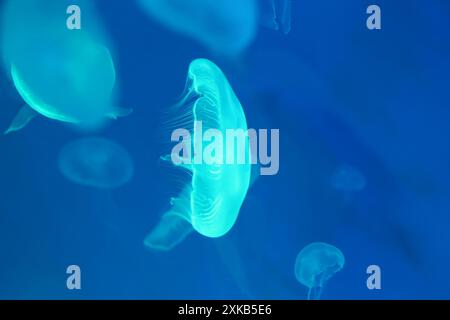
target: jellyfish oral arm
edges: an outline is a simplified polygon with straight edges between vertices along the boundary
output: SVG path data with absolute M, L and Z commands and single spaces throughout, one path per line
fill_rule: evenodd
M 38 115 L 38 113 L 27 105 L 24 105 L 18 112 L 11 123 L 7 130 L 4 133 L 5 135 L 15 131 L 17 131 L 25 127 L 32 119 Z
M 320 300 L 321 295 L 323 290 L 323 287 L 321 286 L 315 286 L 310 288 L 309 287 L 308 296 L 307 300 Z

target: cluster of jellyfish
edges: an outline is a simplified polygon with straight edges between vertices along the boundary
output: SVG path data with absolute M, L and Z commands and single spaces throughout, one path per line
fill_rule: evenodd
M 77 2 L 84 7 L 85 28 L 75 33 L 60 27 L 60 15 L 68 5 L 69 1 L 31 0 L 7 0 L 1 17 L 2 37 L 2 66 L 24 103 L 4 134 L 21 130 L 37 115 L 86 128 L 100 128 L 106 121 L 130 114 L 131 110 L 117 106 L 116 72 L 108 38 L 90 2 L 83 0 Z M 251 161 L 244 164 L 200 164 L 180 165 L 179 170 L 189 173 L 181 192 L 170 200 L 170 209 L 162 215 L 159 221 L 144 239 L 145 246 L 153 251 L 171 251 L 193 232 L 209 238 L 218 238 L 228 233 L 235 224 L 251 183 Z M 227 55 L 236 55 L 245 50 L 256 36 L 258 24 L 287 33 L 291 30 L 291 0 L 169 0 L 139 0 L 140 5 L 148 15 L 168 28 L 193 38 L 215 52 Z M 196 59 L 190 63 L 187 77 L 189 86 L 183 98 L 174 108 L 174 123 L 191 129 L 193 136 L 197 135 L 195 121 L 202 121 L 204 127 L 213 128 L 224 132 L 228 129 L 248 129 L 244 109 L 222 70 L 209 59 Z M 58 159 L 59 170 L 67 180 L 79 185 L 104 189 L 119 188 L 132 179 L 134 171 L 133 160 L 123 146 L 102 137 L 90 136 L 69 142 L 61 149 Z M 343 268 L 345 261 L 344 255 L 337 247 L 317 241 L 308 245 L 300 251 L 295 262 L 295 278 L 309 289 L 308 299 L 320 299 L 324 287 L 333 275 Z M 365 187 L 364 177 L 354 168 L 342 167 L 337 169 L 331 183 L 334 188 L 349 195 Z M 250 157 L 250 145 L 247 137 L 245 156 Z M 34 28 L 23 28 L 23 21 L 27 21 Z
M 116 71 L 109 38 L 91 1 L 78 0 L 77 4 L 83 7 L 83 28 L 74 32 L 65 27 L 61 18 L 70 4 L 70 1 L 32 0 L 8 0 L 2 5 L 1 18 L 1 44 L 2 66 L 23 101 L 23 105 L 19 110 L 4 133 L 8 134 L 23 129 L 34 117 L 41 116 L 86 130 L 96 130 L 103 127 L 109 119 L 115 119 L 131 114 L 131 109 L 121 108 L 117 104 Z M 77 184 L 101 188 L 117 188 L 130 180 L 133 174 L 133 162 L 125 149 L 114 142 L 101 137 L 90 137 L 81 139 L 68 143 L 61 151 L 58 161 L 59 168 L 64 177 Z M 24 28 L 24 22 L 33 27 Z

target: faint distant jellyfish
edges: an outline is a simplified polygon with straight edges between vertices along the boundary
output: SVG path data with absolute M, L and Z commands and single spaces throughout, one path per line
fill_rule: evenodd
M 140 0 L 142 8 L 153 18 L 171 30 L 178 32 L 195 39 L 216 53 L 226 55 L 236 55 L 242 52 L 252 42 L 255 37 L 257 32 L 258 16 L 258 7 L 257 0 L 183 0 Z
M 78 184 L 100 188 L 105 188 L 110 189 L 119 187 L 125 184 L 132 178 L 134 170 L 133 162 L 128 153 L 124 148 L 112 141 L 98 137 L 90 137 L 88 138 L 83 138 L 70 142 L 63 147 L 59 155 L 58 164 L 61 173 L 69 180 Z
M 363 174 L 359 170 L 354 167 L 347 165 L 342 165 L 336 169 L 334 173 L 331 178 L 331 183 L 332 187 L 342 193 L 345 201 L 348 201 L 352 198 L 353 194 L 365 188 L 366 184 L 366 180 Z
M 251 172 L 250 145 L 247 135 L 242 136 L 241 144 L 236 140 L 235 146 L 240 145 L 244 147 L 240 154 L 239 150 L 231 157 L 231 161 L 222 162 L 196 161 L 200 153 L 199 148 L 204 151 L 209 148 L 211 142 L 205 142 L 206 133 L 211 129 L 221 132 L 225 138 L 227 129 L 235 129 L 247 133 L 247 123 L 243 109 L 224 74 L 214 63 L 205 59 L 197 59 L 190 63 L 188 75 L 188 83 L 189 87 L 186 95 L 174 108 L 178 115 L 170 125 L 179 128 L 185 128 L 191 132 L 193 149 L 192 158 L 187 159 L 182 156 L 184 162 L 178 165 L 183 170 L 188 172 L 190 178 L 177 198 L 171 200 L 172 208 L 164 214 L 159 224 L 147 237 L 145 243 L 149 247 L 156 247 L 170 249 L 183 240 L 190 230 L 194 230 L 204 236 L 214 238 L 223 236 L 232 228 L 235 223 L 249 187 Z M 177 156 L 173 151 L 171 155 L 162 158 L 176 160 Z M 245 156 L 246 161 L 240 163 L 237 158 L 241 155 Z M 202 129 L 197 125 L 202 122 Z M 161 242 L 166 243 L 162 247 Z
M 260 20 L 262 25 L 270 29 L 275 30 L 281 30 L 284 34 L 288 34 L 290 32 L 291 28 L 292 2 L 295 0 L 260 0 L 261 9 Z
M 89 21 L 81 30 L 68 30 L 63 19 L 67 5 L 64 1 L 40 0 L 9 0 L 4 7 L 2 26 L 3 30 L 2 44 L 3 66 L 26 104 L 18 113 L 5 133 L 21 129 L 34 117 L 39 114 L 48 118 L 81 126 L 94 128 L 102 124 L 108 118 L 115 118 L 129 114 L 130 110 L 123 109 L 116 106 L 114 89 L 116 80 L 115 66 L 110 51 L 105 45 L 99 27 L 97 29 L 95 16 L 91 16 L 93 11 L 87 2 L 82 1 L 86 13 L 83 17 Z M 23 28 L 23 21 L 27 21 L 28 28 Z
M 345 263 L 345 259 L 343 253 L 337 248 L 328 244 L 320 242 L 316 242 L 310 244 L 303 248 L 297 256 L 295 264 L 295 275 L 298 281 L 309 288 L 308 296 L 308 300 L 319 300 L 323 289 L 326 283 L 332 276 L 343 268 Z

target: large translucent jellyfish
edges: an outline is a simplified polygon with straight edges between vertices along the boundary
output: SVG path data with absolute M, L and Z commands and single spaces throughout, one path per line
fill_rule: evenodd
M 58 165 L 61 173 L 69 180 L 78 184 L 100 188 L 116 188 L 121 186 L 128 182 L 132 177 L 134 172 L 134 167 L 133 162 L 126 150 L 115 142 L 99 137 L 86 137 L 70 142 L 64 146 L 60 152 L 58 160 Z
M 256 36 L 258 24 L 258 7 L 257 0 L 171 0 L 140 0 L 143 9 L 153 18 L 173 31 L 178 32 L 195 39 L 216 53 L 227 55 L 236 55 L 243 51 L 252 41 Z
M 39 114 L 51 119 L 75 124 L 89 128 L 101 125 L 107 119 L 127 115 L 131 111 L 117 107 L 115 97 L 116 72 L 112 56 L 107 46 L 107 38 L 103 32 L 91 3 L 83 0 L 77 2 L 82 11 L 81 30 L 70 30 L 66 25 L 67 11 L 70 1 L 36 0 L 10 0 L 3 6 L 2 25 L 2 44 L 3 66 L 26 105 L 22 107 L 12 122 L 6 133 L 23 128 L 34 117 Z
M 148 247 L 169 250 L 184 239 L 192 229 L 204 236 L 214 238 L 224 236 L 234 225 L 250 184 L 251 169 L 250 148 L 246 118 L 242 107 L 224 74 L 214 63 L 205 59 L 198 59 L 191 62 L 188 73 L 188 90 L 182 101 L 173 108 L 178 115 L 168 126 L 175 128 L 185 128 L 191 138 L 187 144 L 194 151 L 180 157 L 172 151 L 171 155 L 162 158 L 171 161 L 188 173 L 189 179 L 182 188 L 182 192 L 176 198 L 172 198 L 171 203 L 172 207 L 163 217 L 154 230 L 147 236 L 145 243 Z M 226 143 L 230 143 L 231 147 L 215 151 L 217 155 L 221 152 L 224 162 L 219 157 L 212 161 L 207 161 L 207 152 L 218 138 L 210 140 L 206 138 L 212 130 L 227 138 L 230 131 L 244 133 L 240 138 L 228 138 Z M 177 164 L 175 160 L 182 158 L 183 162 Z M 200 155 L 204 156 L 203 161 L 199 161 Z
M 310 244 L 303 248 L 297 256 L 295 264 L 295 275 L 298 281 L 309 288 L 308 297 L 309 300 L 319 300 L 323 289 L 326 283 L 334 274 L 342 269 L 345 263 L 345 259 L 343 253 L 337 248 L 329 244 L 318 242 Z
M 260 20 L 262 25 L 273 30 L 281 30 L 284 34 L 288 34 L 290 32 L 291 28 L 292 2 L 295 0 L 260 0 L 261 10 Z

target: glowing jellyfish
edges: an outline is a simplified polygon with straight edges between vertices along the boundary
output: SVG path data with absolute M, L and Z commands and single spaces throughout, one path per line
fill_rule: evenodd
M 61 173 L 69 180 L 78 184 L 100 188 L 116 188 L 121 186 L 128 182 L 133 176 L 134 168 L 133 162 L 128 153 L 123 147 L 109 140 L 99 137 L 83 138 L 70 142 L 63 147 L 59 155 L 58 164 Z
M 204 236 L 214 238 L 223 236 L 232 228 L 235 223 L 250 184 L 251 169 L 250 148 L 245 115 L 241 105 L 222 71 L 211 61 L 204 59 L 197 59 L 190 63 L 188 75 L 188 83 L 189 87 L 185 96 L 178 105 L 174 107 L 178 115 L 171 125 L 184 130 L 189 134 L 188 148 L 193 147 L 193 153 L 189 152 L 181 157 L 173 151 L 171 156 L 162 157 L 173 162 L 189 173 L 189 178 L 178 197 L 171 199 L 172 208 L 165 214 L 157 227 L 150 233 L 145 242 L 148 247 L 156 247 L 168 249 L 172 248 L 183 239 L 192 229 Z M 226 137 L 227 148 L 223 149 L 223 145 L 218 147 L 216 143 L 220 137 Z M 218 157 L 209 157 L 206 150 L 211 150 L 211 145 L 218 148 L 213 152 Z M 245 134 L 229 138 L 229 132 L 239 132 Z M 212 140 L 205 138 L 213 131 L 216 135 Z M 179 159 L 184 160 L 177 164 Z
M 260 0 L 261 6 L 261 13 L 260 20 L 262 25 L 273 30 L 281 30 L 284 34 L 288 34 L 290 32 L 291 28 L 292 2 L 295 0 Z
M 10 0 L 5 4 L 2 19 L 2 43 L 3 65 L 20 95 L 26 104 L 17 114 L 6 133 L 23 128 L 34 117 L 39 114 L 51 119 L 87 127 L 98 127 L 108 118 L 115 118 L 129 114 L 130 110 L 123 109 L 116 106 L 114 89 L 116 81 L 115 67 L 111 53 L 105 44 L 106 40 L 90 2 L 78 1 L 83 10 L 82 30 L 69 30 L 66 25 L 66 10 L 69 5 L 68 1 L 38 0 Z M 26 20 L 27 27 L 22 26 Z
M 308 297 L 309 300 L 319 300 L 323 289 L 326 283 L 333 275 L 344 267 L 345 261 L 343 253 L 337 248 L 328 244 L 320 242 L 316 242 L 310 244 L 303 248 L 297 256 L 295 264 L 295 275 L 298 281 L 309 288 Z
M 359 170 L 354 167 L 347 165 L 342 165 L 337 168 L 334 173 L 331 179 L 331 184 L 334 189 L 341 191 L 345 193 L 353 193 L 362 190 L 366 185 L 366 180 L 363 174 Z
M 258 20 L 258 9 L 257 0 L 192 0 L 188 1 L 184 0 L 140 0 L 143 9 L 153 18 L 170 29 L 195 39 L 213 51 L 221 54 L 230 55 L 236 55 L 243 51 L 252 41 L 256 36 Z

